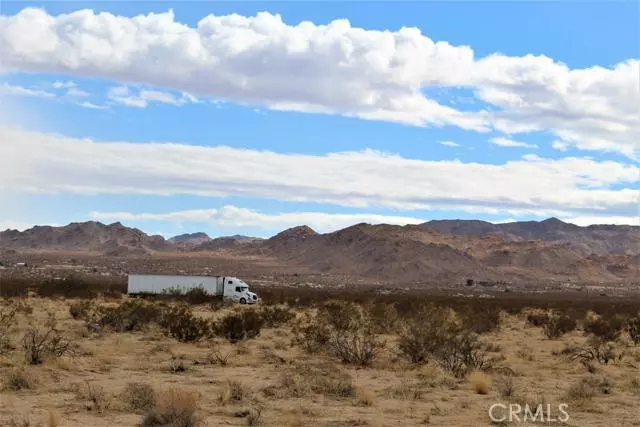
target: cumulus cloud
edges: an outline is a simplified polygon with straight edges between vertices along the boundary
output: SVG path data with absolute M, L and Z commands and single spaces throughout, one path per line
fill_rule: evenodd
M 89 215 L 95 220 L 108 221 L 158 221 L 182 223 L 187 222 L 199 222 L 225 228 L 251 228 L 277 231 L 299 225 L 307 225 L 320 232 L 330 232 L 363 222 L 374 224 L 383 223 L 401 225 L 423 223 L 423 219 L 412 217 L 370 214 L 366 213 L 346 214 L 315 212 L 294 212 L 267 214 L 258 211 L 229 205 L 217 209 L 189 210 L 165 213 L 98 212 L 93 212 Z
M 633 165 L 582 158 L 549 159 L 531 155 L 501 164 L 464 163 L 458 160 L 446 161 L 417 160 L 370 150 L 319 155 L 287 154 L 222 146 L 203 146 L 169 143 L 98 142 L 0 126 L 0 190 L 45 193 L 170 195 L 187 194 L 214 197 L 238 196 L 289 201 L 306 201 L 354 207 L 383 207 L 406 210 L 419 209 L 463 209 L 476 212 L 507 213 L 511 215 L 532 214 L 615 216 L 636 215 L 640 169 Z
M 255 107 L 341 115 L 371 120 L 382 120 L 420 126 L 453 126 L 476 131 L 496 130 L 509 134 L 537 131 L 549 131 L 565 144 L 583 149 L 618 152 L 637 160 L 640 140 L 640 120 L 638 106 L 640 60 L 630 59 L 609 67 L 595 66 L 574 70 L 548 57 L 530 55 L 514 57 L 497 54 L 476 58 L 471 47 L 433 41 L 416 28 L 404 28 L 394 31 L 379 31 L 353 27 L 348 20 L 339 19 L 322 26 L 308 21 L 293 25 L 285 23 L 280 16 L 264 12 L 248 18 L 237 14 L 203 17 L 194 28 L 176 21 L 173 12 L 126 17 L 86 10 L 52 16 L 42 9 L 26 8 L 15 15 L 0 17 L 0 53 L 3 71 L 62 73 L 171 88 L 198 96 L 237 102 Z M 476 111 L 460 111 L 437 102 L 426 95 L 424 89 L 430 87 L 459 87 L 469 89 L 480 103 Z M 141 106 L 143 101 L 129 100 L 130 105 Z M 482 103 L 490 104 L 491 108 L 482 109 Z
M 497 137 L 489 139 L 492 144 L 504 147 L 510 147 L 514 148 L 518 147 L 525 148 L 538 148 L 538 146 L 534 144 L 531 144 L 520 141 L 518 141 L 503 137 Z

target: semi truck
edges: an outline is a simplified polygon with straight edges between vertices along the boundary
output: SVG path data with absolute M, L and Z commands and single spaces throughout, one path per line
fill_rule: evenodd
M 242 304 L 254 304 L 259 301 L 257 294 L 250 291 L 248 285 L 243 281 L 235 277 L 223 276 L 190 276 L 168 275 L 153 275 L 133 274 L 128 276 L 128 286 L 127 293 L 132 295 L 151 294 L 163 294 L 176 292 L 185 293 L 194 288 L 201 288 L 208 294 L 214 296 L 219 296 L 224 300 L 228 300 Z

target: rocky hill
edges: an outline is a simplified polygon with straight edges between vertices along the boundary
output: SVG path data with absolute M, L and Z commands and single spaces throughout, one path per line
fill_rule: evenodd
M 434 283 L 460 282 L 465 280 L 530 282 L 573 281 L 632 283 L 640 280 L 637 227 L 602 226 L 578 227 L 553 219 L 539 223 L 493 224 L 477 221 L 440 221 L 408 226 L 358 224 L 331 233 L 321 234 L 306 226 L 293 227 L 265 240 L 241 236 L 211 238 L 203 233 L 183 235 L 167 240 L 160 236 L 149 236 L 140 230 L 117 223 L 107 225 L 96 222 L 73 223 L 63 227 L 38 226 L 23 232 L 9 230 L 0 233 L 0 250 L 52 250 L 83 251 L 121 257 L 182 252 L 186 257 L 190 252 L 250 262 L 255 259 L 274 260 L 284 274 L 288 271 L 306 271 L 313 274 L 324 273 L 401 283 L 419 282 Z
M 534 221 L 516 222 L 497 224 L 475 220 L 436 220 L 423 223 L 422 227 L 448 234 L 469 236 L 498 235 L 507 241 L 540 240 L 553 243 L 568 244 L 575 250 L 584 255 L 628 254 L 633 255 L 640 253 L 640 227 L 624 225 L 592 225 L 584 227 L 566 223 L 556 218 L 551 218 L 540 222 Z
M 417 281 L 432 282 L 456 280 L 467 278 L 483 281 L 496 281 L 591 280 L 610 281 L 633 280 L 640 272 L 633 256 L 624 254 L 586 255 L 572 244 L 524 239 L 505 239 L 499 234 L 490 233 L 476 236 L 444 234 L 427 227 L 410 225 L 406 226 L 358 224 L 332 233 L 320 234 L 305 226 L 297 227 L 284 231 L 261 244 L 258 251 L 263 254 L 277 257 L 292 265 L 307 267 L 313 271 L 338 274 L 358 275 L 373 278 L 412 282 Z
M 203 232 L 198 232 L 194 233 L 188 233 L 175 236 L 168 239 L 169 242 L 177 244 L 189 246 L 196 245 L 209 241 L 211 238 L 209 235 Z
M 12 249 L 28 249 L 82 251 L 99 252 L 108 255 L 117 255 L 122 256 L 130 254 L 141 254 L 168 249 L 171 245 L 161 236 L 150 236 L 138 229 L 124 226 L 118 222 L 107 225 L 93 221 L 78 223 L 72 223 L 66 226 L 59 227 L 43 226 L 36 226 L 22 232 L 15 230 L 7 230 L 0 233 L 0 247 Z

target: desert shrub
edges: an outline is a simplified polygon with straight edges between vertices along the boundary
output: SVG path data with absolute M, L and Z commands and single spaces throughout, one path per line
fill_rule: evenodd
M 482 343 L 479 340 L 476 333 L 464 331 L 454 335 L 448 336 L 437 350 L 435 356 L 441 366 L 453 374 L 457 377 L 462 377 L 472 370 L 485 370 L 490 368 L 490 363 L 484 352 Z
M 85 384 L 85 388 L 80 393 L 81 397 L 87 401 L 86 408 L 89 411 L 94 411 L 101 414 L 105 411 L 111 406 L 111 402 L 109 397 L 102 386 L 87 381 Z
M 140 300 L 126 301 L 116 307 L 102 307 L 98 308 L 95 314 L 89 322 L 97 325 L 102 328 L 107 328 L 117 332 L 127 332 L 141 329 L 152 322 L 156 322 L 161 318 L 163 310 L 163 306 L 157 303 L 151 303 Z
M 14 304 L 7 306 L 0 306 L 0 355 L 8 351 L 13 349 L 12 344 L 11 346 L 10 331 L 11 327 L 15 324 L 15 319 L 18 309 Z
M 15 368 L 8 371 L 5 376 L 3 385 L 5 390 L 18 391 L 25 389 L 33 389 L 35 386 L 35 380 L 33 376 L 24 369 Z
M 550 339 L 556 339 L 560 337 L 566 333 L 573 331 L 576 327 L 576 321 L 571 317 L 567 315 L 554 312 L 549 314 L 546 321 L 543 325 L 543 331 L 546 337 Z
M 73 319 L 77 319 L 84 320 L 88 319 L 90 314 L 93 309 L 93 303 L 89 300 L 83 300 L 76 302 L 72 303 L 69 308 L 69 312 Z
M 262 424 L 262 409 L 261 407 L 257 407 L 249 410 L 247 415 L 246 418 L 246 424 L 249 426 L 257 426 Z
M 640 312 L 638 316 L 627 319 L 627 328 L 629 335 L 632 340 L 636 345 L 640 344 Z
M 327 301 L 319 310 L 318 316 L 326 320 L 329 325 L 336 331 L 344 331 L 358 329 L 362 318 L 361 307 L 352 302 L 336 300 Z
M 515 386 L 513 378 L 510 376 L 501 376 L 496 379 L 495 383 L 495 387 L 499 393 L 502 398 L 508 399 L 514 397 L 515 393 Z
M 232 353 L 230 351 L 226 353 L 222 353 L 222 352 L 218 346 L 214 346 L 211 351 L 207 357 L 208 362 L 213 365 L 218 365 L 223 367 L 228 365 L 228 360 Z
M 27 364 L 33 365 L 42 363 L 46 357 L 59 357 L 71 350 L 71 343 L 63 337 L 61 333 L 56 327 L 56 321 L 54 316 L 50 314 L 43 327 L 31 327 L 24 335 L 22 341 L 22 347 L 24 351 L 25 360 Z
M 372 322 L 375 332 L 380 333 L 391 333 L 397 330 L 399 323 L 399 316 L 397 310 L 393 304 L 381 302 L 372 302 L 365 306 L 365 309 Z
M 211 335 L 211 325 L 207 320 L 196 317 L 187 307 L 180 306 L 169 308 L 163 313 L 159 323 L 168 335 L 182 342 L 192 342 L 200 340 Z
M 375 357 L 384 346 L 384 342 L 380 339 L 369 313 L 360 306 L 353 303 L 340 301 L 329 301 L 322 306 L 315 315 L 307 314 L 294 328 L 295 341 L 302 345 L 304 349 L 310 352 L 321 350 L 329 350 L 344 363 L 348 363 L 363 366 L 370 366 Z
M 314 353 L 322 350 L 328 345 L 331 335 L 331 328 L 328 322 L 324 318 L 316 316 L 309 312 L 305 312 L 303 316 L 295 323 L 292 329 L 294 343 L 302 347 L 307 353 Z
M 375 394 L 369 389 L 358 388 L 355 393 L 357 402 L 360 406 L 373 406 L 375 402 L 376 398 Z
M 189 304 L 195 305 L 202 304 L 209 302 L 214 296 L 208 294 L 208 293 L 204 288 L 200 287 L 195 287 L 186 292 L 185 296 L 186 300 Z
M 462 321 L 462 327 L 466 330 L 479 334 L 486 333 L 499 329 L 500 323 L 500 310 L 496 307 L 490 305 L 488 306 L 471 307 L 459 313 L 459 315 Z
M 254 310 L 249 309 L 238 312 L 229 313 L 225 316 L 217 323 L 215 327 L 217 334 L 223 336 L 232 341 L 238 341 L 244 339 L 249 339 L 258 336 L 264 323 L 263 318 Z
M 264 325 L 268 327 L 278 327 L 286 324 L 292 320 L 295 316 L 295 312 L 286 306 L 272 305 L 274 306 L 264 306 L 260 308 L 259 313 L 264 322 Z
M 541 327 L 543 326 L 547 323 L 549 315 L 545 312 L 535 312 L 533 313 L 529 313 L 527 316 L 527 323 L 531 325 L 537 327 Z
M 477 334 L 469 330 L 465 329 L 452 310 L 434 306 L 428 306 L 420 310 L 414 318 L 408 320 L 405 328 L 399 338 L 399 350 L 414 363 L 425 363 L 431 358 L 436 360 L 442 368 L 452 373 L 458 377 L 462 377 L 472 370 L 483 370 L 488 368 L 490 364 L 486 357 L 483 343 L 479 339 Z
M 459 327 L 452 318 L 453 314 L 450 310 L 439 307 L 432 306 L 430 307 L 425 307 L 412 318 L 408 319 L 399 337 L 399 349 L 412 363 L 422 363 L 427 361 L 436 351 L 449 336 L 454 335 L 459 331 Z
M 479 371 L 474 371 L 469 374 L 468 380 L 474 391 L 478 394 L 487 394 L 491 388 L 492 382 L 492 378 L 487 374 L 483 372 Z
M 572 401 L 578 403 L 589 400 L 598 395 L 603 395 L 611 394 L 613 387 L 613 385 L 607 378 L 589 374 L 570 387 L 567 392 L 567 398 Z
M 65 277 L 60 280 L 50 279 L 35 284 L 34 288 L 38 295 L 42 297 L 54 297 L 56 296 L 68 298 L 84 298 L 88 299 L 93 298 L 99 295 L 116 296 L 120 295 L 126 291 L 126 284 L 111 280 L 106 280 L 88 279 L 83 277 L 73 276 Z
M 155 391 L 149 384 L 132 382 L 127 384 L 122 394 L 122 398 L 127 408 L 134 412 L 143 412 L 151 410 L 154 406 L 155 402 Z
M 197 423 L 196 413 L 197 405 L 197 399 L 195 394 L 174 389 L 171 389 L 158 395 L 154 407 L 143 416 L 140 427 L 196 427 Z
M 328 365 L 307 365 L 297 369 L 297 373 L 301 376 L 311 392 L 324 395 L 330 397 L 353 397 L 356 390 L 349 374 Z
M 374 331 L 372 325 L 366 325 L 357 330 L 351 330 L 343 332 L 336 332 L 332 334 L 329 342 L 333 352 L 343 363 L 355 364 L 362 366 L 370 366 L 375 357 L 384 346 L 384 342 L 380 339 Z
M 229 380 L 225 385 L 225 386 L 218 396 L 218 400 L 221 404 L 225 405 L 229 403 L 238 403 L 244 401 L 250 394 L 250 390 L 242 383 L 238 381 L 234 380 Z
M 580 361 L 586 368 L 590 362 L 597 362 L 601 364 L 607 364 L 612 361 L 617 360 L 621 360 L 624 354 L 623 352 L 618 352 L 615 347 L 614 343 L 610 341 L 604 341 L 595 337 L 591 337 L 588 341 L 586 345 L 579 347 L 570 354 L 571 359 Z
M 584 322 L 584 331 L 589 334 L 591 334 L 603 341 L 615 341 L 620 335 L 624 327 L 625 323 L 624 319 L 619 316 L 613 315 L 606 318 L 599 316 L 591 316 L 586 318 Z

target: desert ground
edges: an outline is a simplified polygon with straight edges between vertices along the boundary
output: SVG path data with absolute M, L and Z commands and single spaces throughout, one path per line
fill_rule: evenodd
M 640 426 L 637 404 L 640 400 L 640 303 L 634 300 L 576 301 L 549 299 L 506 301 L 472 298 L 412 298 L 401 300 L 392 295 L 379 298 L 313 294 L 277 305 L 273 294 L 255 306 L 228 306 L 196 294 L 174 299 L 152 300 L 119 295 L 78 298 L 55 296 L 6 297 L 0 303 L 0 426 L 186 426 L 251 425 L 280 426 L 482 426 L 499 425 Z M 530 408 L 537 418 L 524 421 L 524 407 Z M 509 421 L 508 406 L 522 411 Z M 488 415 L 490 406 L 495 405 L 493 421 Z

